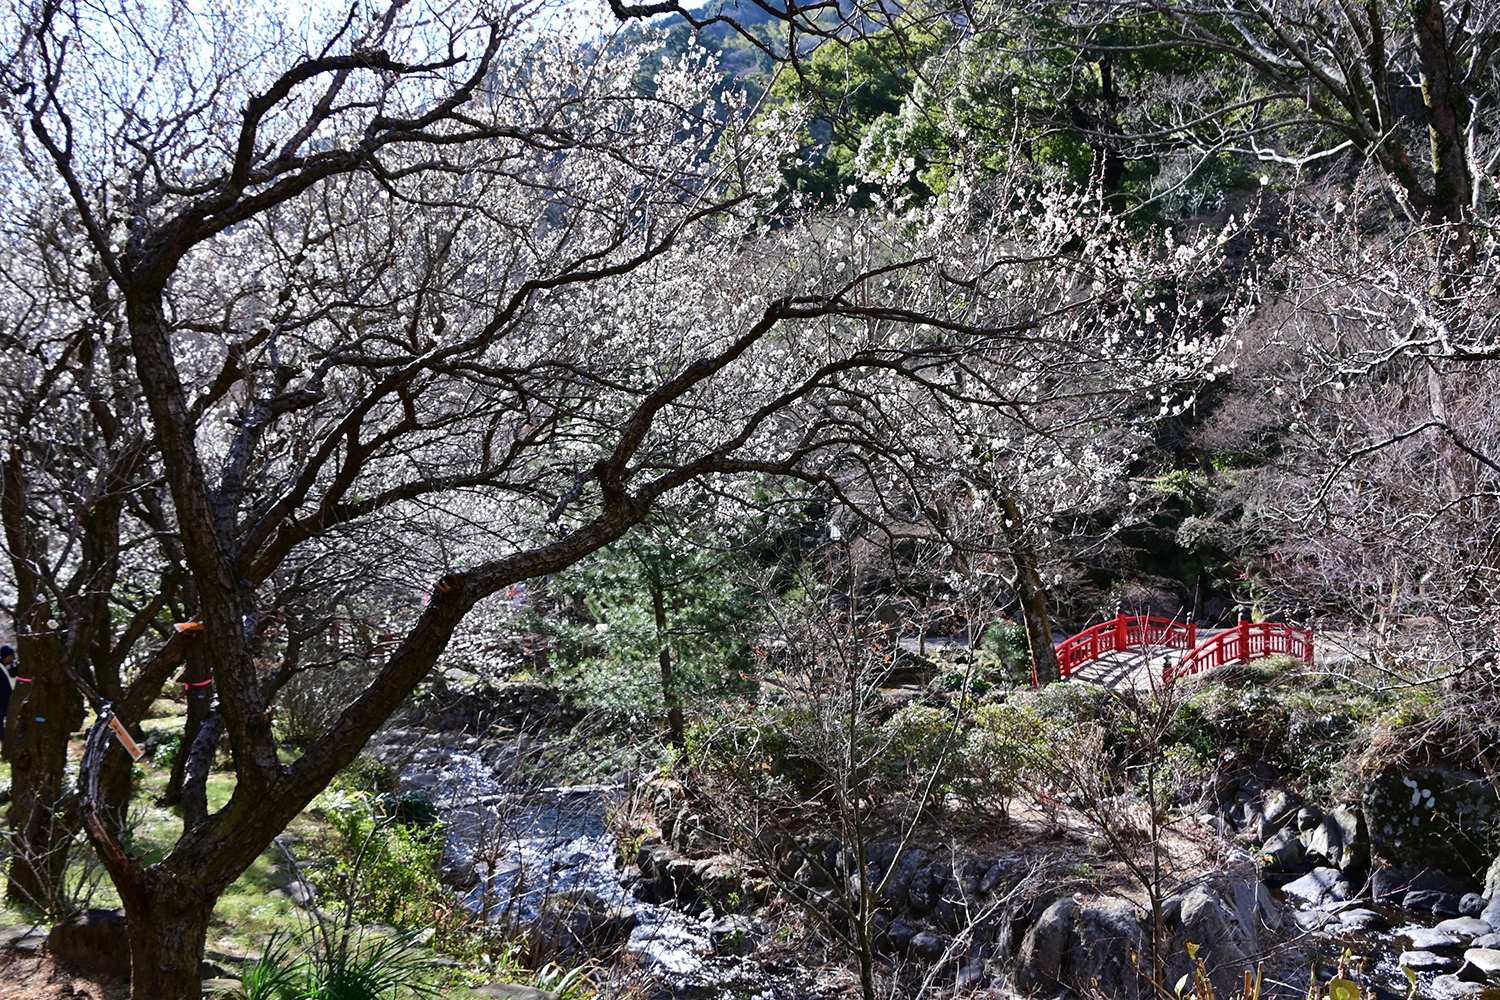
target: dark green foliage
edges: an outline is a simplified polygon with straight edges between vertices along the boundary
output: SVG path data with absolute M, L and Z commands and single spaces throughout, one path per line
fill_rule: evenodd
M 772 89 L 772 96 L 783 101 L 804 101 L 813 109 L 814 118 L 809 127 L 803 157 L 785 167 L 790 186 L 826 202 L 851 194 L 853 203 L 865 205 L 877 186 L 868 180 L 868 165 L 860 162 L 861 147 L 867 132 L 877 124 L 897 116 L 915 85 L 914 71 L 944 45 L 945 33 L 925 27 L 884 31 L 846 45 L 824 45 L 802 63 L 799 73 L 783 75 Z M 932 192 L 921 176 L 928 165 L 925 160 L 910 171 L 909 188 L 924 197 Z
M 429 797 L 415 792 L 402 793 L 386 792 L 377 797 L 375 810 L 378 818 L 407 827 L 430 827 L 438 822 L 438 812 L 436 806 Z
M 1031 660 L 1029 643 L 1024 625 L 1018 621 L 1006 620 L 990 626 L 984 631 L 976 664 L 991 684 L 999 684 L 1005 686 L 1022 686 L 1030 683 Z
M 759 633 L 760 595 L 750 575 L 755 563 L 753 550 L 729 533 L 698 530 L 683 524 L 658 524 L 634 534 L 552 581 L 550 589 L 558 611 L 538 615 L 528 625 L 552 640 L 551 678 L 576 704 L 637 725 L 662 716 L 670 705 L 687 706 L 752 690 L 756 668 L 752 645 Z M 660 657 L 664 646 L 671 656 L 671 690 L 665 690 Z

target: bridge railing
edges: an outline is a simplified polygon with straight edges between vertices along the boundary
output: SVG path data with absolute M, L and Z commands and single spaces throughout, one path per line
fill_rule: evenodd
M 1076 668 L 1107 653 L 1146 646 L 1188 650 L 1196 646 L 1196 625 L 1191 615 L 1184 621 L 1156 616 L 1127 616 L 1118 608 L 1115 617 L 1090 627 L 1064 641 L 1056 647 L 1060 676 L 1066 680 Z
M 1311 630 L 1299 629 L 1281 623 L 1267 622 L 1251 623 L 1242 611 L 1237 625 L 1188 650 L 1176 664 L 1169 663 L 1163 667 L 1162 679 L 1165 684 L 1229 663 L 1246 661 L 1272 655 L 1290 655 L 1311 663 L 1314 657 L 1313 634 Z

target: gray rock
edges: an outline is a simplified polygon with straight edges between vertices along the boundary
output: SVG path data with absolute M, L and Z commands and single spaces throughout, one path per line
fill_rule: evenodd
M 1296 826 L 1299 831 L 1307 831 L 1312 829 L 1320 823 L 1323 817 L 1322 811 L 1318 807 L 1309 805 L 1301 807 L 1296 814 Z
M 1120 1000 L 1141 995 L 1140 976 L 1130 954 L 1145 954 L 1147 938 L 1141 915 L 1133 904 L 1117 899 L 1097 900 L 1080 913 L 1077 928 L 1079 943 L 1075 948 L 1075 986 L 1085 988 L 1097 980 L 1099 990 L 1105 995 Z
M 1488 948 L 1470 948 L 1463 954 L 1466 962 L 1481 970 L 1490 978 L 1500 978 L 1500 949 Z
M 1401 898 L 1412 888 L 1413 873 L 1404 869 L 1380 867 L 1371 872 L 1370 879 L 1371 894 L 1376 903 L 1399 903 Z
M 1236 803 L 1229 811 L 1228 818 L 1244 835 L 1248 839 L 1254 841 L 1260 840 L 1264 829 L 1264 816 L 1258 803 L 1252 800 Z
M 531 928 L 534 953 L 544 956 L 589 956 L 618 944 L 628 937 L 637 920 L 635 913 L 627 908 L 611 904 L 590 890 L 579 889 L 559 893 L 547 898 Z
M 1015 964 L 1016 985 L 1024 992 L 1036 992 L 1061 986 L 1079 991 L 1094 989 L 1117 1000 L 1132 1000 L 1143 995 L 1139 976 L 1130 954 L 1143 954 L 1147 938 L 1140 913 L 1132 904 L 1122 900 L 1097 900 L 1084 907 L 1067 897 L 1050 905 L 1024 936 Z
M 1295 910 L 1292 914 L 1293 922 L 1297 929 L 1306 932 L 1313 932 L 1321 930 L 1331 924 L 1337 924 L 1339 921 L 1337 916 L 1322 910 Z
M 1444 920 L 1436 924 L 1433 929 L 1439 932 L 1447 933 L 1467 939 L 1471 939 L 1481 936 L 1490 932 L 1489 925 L 1483 921 L 1472 917 L 1457 917 Z
M 1311 829 L 1302 833 L 1300 839 L 1305 854 L 1312 866 L 1339 868 L 1342 855 L 1342 842 L 1339 836 L 1338 825 L 1325 816 L 1323 820 Z
M 1257 952 L 1257 895 L 1255 886 L 1246 881 L 1216 887 L 1196 886 L 1183 893 L 1174 907 L 1177 929 L 1168 952 L 1169 979 L 1173 980 L 1190 971 L 1185 944 L 1190 941 L 1200 946 L 1199 956 L 1205 963 L 1220 995 L 1230 996 L 1250 957 Z
M 898 919 L 892 920 L 887 931 L 893 950 L 899 953 L 905 952 L 910 942 L 917 933 L 916 929 L 905 921 Z
M 1280 831 L 1265 842 L 1258 853 L 1269 871 L 1287 873 L 1308 871 L 1311 866 L 1306 859 L 1302 840 L 1296 832 L 1288 828 Z
M 497 982 L 470 990 L 469 995 L 474 997 L 493 998 L 497 1000 L 559 1000 L 560 994 L 554 992 L 518 984 Z
M 1008 880 L 1016 871 L 1017 865 L 1013 859 L 1002 859 L 994 863 L 987 869 L 978 883 L 977 890 L 980 894 L 987 894 L 993 891 Z
M 1500 949 L 1500 932 L 1497 932 L 1484 935 L 1476 938 L 1471 942 L 1471 946 L 1475 948 Z
M 206 980 L 223 979 L 234 979 L 233 974 L 227 969 L 215 962 L 205 959 L 200 962 L 200 979 Z
M 1402 953 L 1398 961 L 1400 966 L 1418 971 L 1443 971 L 1455 969 L 1459 965 L 1459 961 L 1453 956 L 1440 955 L 1426 950 L 1410 950 Z
M 740 915 L 728 915 L 714 922 L 709 929 L 709 935 L 716 955 L 745 955 L 755 950 L 759 935 L 754 920 Z
M 1265 792 L 1262 799 L 1262 809 L 1267 833 L 1278 830 L 1294 818 L 1299 807 L 1299 801 L 1294 794 L 1279 788 L 1272 788 Z
M 1480 918 L 1484 911 L 1487 901 L 1481 894 L 1469 892 L 1460 897 L 1459 906 L 1461 916 Z
M 1235 832 L 1232 824 L 1222 816 L 1207 813 L 1199 816 L 1198 821 L 1201 826 L 1214 831 L 1218 836 L 1227 838 L 1233 836 Z
M 46 931 L 36 925 L 26 924 L 0 926 L 0 948 L 34 952 L 42 948 L 46 940 Z
M 1401 905 L 1406 909 L 1418 912 L 1428 912 L 1441 916 L 1459 916 L 1459 896 L 1452 893 L 1423 889 L 1415 889 L 1405 894 Z
M 895 869 L 890 875 L 880 899 L 898 911 L 908 905 L 908 894 L 916 873 L 925 868 L 929 858 L 928 852 L 918 848 L 904 850 L 895 862 Z
M 1299 898 L 1314 906 L 1321 906 L 1349 900 L 1353 895 L 1349 884 L 1337 869 L 1320 867 L 1284 886 L 1282 890 L 1285 894 Z
M 1017 984 L 1023 992 L 1032 992 L 1051 985 L 1060 983 L 1064 974 L 1063 959 L 1069 951 L 1069 941 L 1080 906 L 1072 898 L 1063 898 L 1051 904 L 1026 932 L 1017 955 L 1016 974 Z
M 1389 928 L 1389 922 L 1381 913 L 1361 907 L 1342 911 L 1337 914 L 1338 921 L 1343 925 L 1355 930 L 1364 930 L 1381 931 Z
M 1500 932 L 1500 893 L 1496 893 L 1490 900 L 1480 917 L 1496 932 Z
M 130 968 L 129 943 L 124 910 L 92 910 L 86 911 L 52 927 L 46 938 L 46 950 L 70 968 L 123 978 L 128 977 Z
M 973 959 L 960 965 L 955 978 L 955 989 L 959 991 L 965 991 L 977 989 L 984 986 L 988 979 L 984 961 L 980 959 Z
M 679 902 L 689 904 L 700 901 L 700 866 L 702 862 L 673 855 L 670 859 L 657 865 L 657 881 L 665 895 L 665 899 L 674 899 Z
M 1263 927 L 1273 932 L 1280 932 L 1284 929 L 1286 908 L 1273 897 L 1268 887 L 1257 879 L 1255 886 L 1255 903 L 1252 926 L 1256 928 Z
M 1457 951 L 1464 945 L 1464 941 L 1457 936 L 1428 928 L 1415 927 L 1400 930 L 1397 933 L 1411 942 L 1412 948 L 1416 950 L 1448 953 Z
M 1337 828 L 1341 845 L 1341 856 L 1336 867 L 1352 878 L 1364 879 L 1370 865 L 1370 847 L 1368 831 L 1362 811 L 1352 807 L 1339 807 L 1330 811 L 1325 819 L 1325 825 L 1331 824 Z
M 921 915 L 932 911 L 942 897 L 950 873 L 946 862 L 936 861 L 925 866 L 914 874 L 908 888 L 908 906 L 914 913 Z
M 288 883 L 285 887 L 270 891 L 268 895 L 287 899 L 297 907 L 305 909 L 315 904 L 317 896 L 317 890 L 313 885 L 305 880 L 298 879 Z
M 1387 903 L 1399 903 L 1408 892 L 1415 890 L 1427 890 L 1453 894 L 1460 897 L 1469 890 L 1468 884 L 1439 870 L 1410 867 L 1379 867 L 1371 873 L 1370 880 L 1375 901 Z
M 1464 961 L 1458 970 L 1453 974 L 1455 978 L 1461 981 L 1473 983 L 1484 983 L 1488 982 L 1488 976 L 1479 968 L 1468 962 Z
M 1500 854 L 1497 854 L 1489 866 L 1485 874 L 1482 893 L 1486 899 L 1494 899 L 1500 892 Z
M 1342 807 L 1331 810 L 1312 828 L 1302 833 L 1301 840 L 1308 859 L 1313 865 L 1330 867 L 1361 876 L 1368 866 L 1369 845 L 1363 818 L 1357 810 Z
M 952 940 L 950 936 L 930 931 L 922 931 L 911 938 L 907 950 L 908 956 L 914 960 L 930 964 L 941 960 Z
M 1468 982 L 1459 979 L 1453 975 L 1440 975 L 1433 980 L 1430 987 L 1431 995 L 1442 1000 L 1459 1000 L 1459 998 L 1475 997 L 1487 992 L 1488 988 L 1485 984 Z

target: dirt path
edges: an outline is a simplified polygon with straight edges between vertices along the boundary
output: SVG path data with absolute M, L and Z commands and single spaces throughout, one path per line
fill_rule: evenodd
M 39 953 L 5 948 L 0 950 L 0 1000 L 128 1000 L 128 986 L 117 980 L 94 981 L 75 977 L 61 968 L 50 957 Z

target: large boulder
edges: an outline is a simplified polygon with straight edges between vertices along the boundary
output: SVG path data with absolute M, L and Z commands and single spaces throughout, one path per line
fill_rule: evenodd
M 934 861 L 915 872 L 908 886 L 907 895 L 909 908 L 916 914 L 921 915 L 931 912 L 942 898 L 951 872 L 948 865 L 941 861 Z
M 1442 917 L 1458 917 L 1461 912 L 1460 907 L 1461 897 L 1457 894 L 1431 890 L 1411 890 L 1403 897 L 1401 905 L 1406 909 L 1417 912 L 1430 913 Z
M 761 928 L 755 920 L 745 916 L 732 914 L 723 917 L 713 923 L 709 929 L 709 934 L 715 954 L 740 956 L 748 954 L 754 950 L 761 935 Z
M 1062 898 L 1047 907 L 1025 934 L 1017 954 L 1015 976 L 1017 985 L 1023 992 L 1031 992 L 1056 984 L 1062 983 L 1070 957 L 1076 917 L 1081 908 L 1078 902 L 1070 898 Z
M 1302 900 L 1311 906 L 1326 907 L 1349 900 L 1354 896 L 1349 883 L 1337 869 L 1320 867 L 1300 878 L 1286 884 L 1282 889 L 1285 894 Z
M 1262 796 L 1262 809 L 1264 820 L 1264 831 L 1267 836 L 1294 821 L 1301 804 L 1295 793 L 1279 788 L 1270 788 Z
M 1301 840 L 1306 858 L 1315 866 L 1325 866 L 1338 869 L 1352 879 L 1362 881 L 1369 867 L 1370 846 L 1365 820 L 1359 810 L 1341 806 L 1326 813 L 1314 827 L 1301 834 Z
M 1281 830 L 1265 841 L 1258 854 L 1270 872 L 1285 873 L 1307 872 L 1312 866 L 1306 856 L 1306 851 L 1300 835 L 1293 829 L 1289 828 Z
M 1149 936 L 1140 910 L 1124 900 L 1102 899 L 1084 905 L 1067 897 L 1050 905 L 1026 933 L 1017 955 L 1015 977 L 1021 991 L 1032 992 L 1062 987 L 1079 991 L 1094 990 L 1118 1000 L 1133 1000 L 1144 995 L 1141 977 L 1130 955 L 1144 955 Z
M 1215 965 L 1227 964 L 1238 969 L 1256 949 L 1253 929 L 1247 934 L 1231 906 L 1208 886 L 1195 886 L 1182 895 L 1179 912 L 1180 933 L 1175 936 L 1184 944 L 1189 941 L 1199 946 L 1199 955 L 1208 963 Z
M 1170 942 L 1164 960 L 1169 983 L 1194 970 L 1187 948 L 1189 941 L 1198 947 L 1198 957 L 1204 962 L 1218 994 L 1231 997 L 1242 984 L 1243 970 L 1254 965 L 1254 956 L 1260 953 L 1259 927 L 1280 927 L 1282 917 L 1279 906 L 1258 879 L 1231 876 L 1217 879 L 1212 884 L 1195 886 L 1166 902 Z
M 1500 981 L 1500 950 L 1484 948 L 1470 948 L 1465 953 L 1465 961 L 1483 972 L 1487 978 L 1493 981 Z
M 1390 767 L 1371 780 L 1364 790 L 1363 803 L 1372 852 L 1392 864 L 1439 869 L 1476 881 L 1484 878 L 1492 858 L 1492 839 L 1500 827 L 1500 798 L 1485 777 L 1471 772 L 1439 767 L 1404 770 Z
M 124 978 L 130 975 L 130 952 L 126 920 L 123 910 L 90 909 L 53 926 L 47 936 L 46 948 L 58 961 L 74 970 Z
M 937 962 L 942 959 L 953 940 L 947 935 L 931 931 L 922 931 L 912 936 L 908 944 L 907 954 L 912 960 L 929 965 Z

